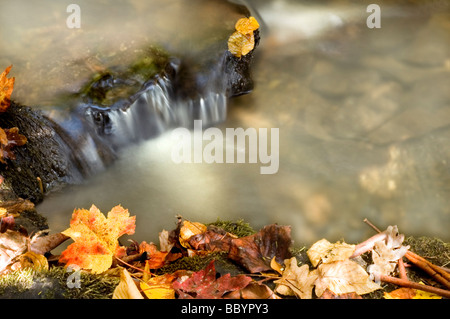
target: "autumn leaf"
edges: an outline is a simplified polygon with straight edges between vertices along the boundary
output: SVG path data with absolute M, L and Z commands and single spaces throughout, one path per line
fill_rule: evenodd
M 251 34 L 246 35 L 239 33 L 241 32 L 236 31 L 229 37 L 228 42 L 228 50 L 235 56 L 239 58 L 244 55 L 246 55 L 251 51 L 253 50 L 255 43 L 255 41 L 253 33 Z
M 322 239 L 313 244 L 307 252 L 307 254 L 313 266 L 316 267 L 321 262 L 326 263 L 348 259 L 353 253 L 355 249 L 355 245 L 351 245 L 344 243 L 336 242 L 338 243 L 330 243 L 327 239 Z
M 296 257 L 291 257 L 293 258 L 284 261 L 285 267 L 282 273 L 282 278 L 273 282 L 277 285 L 274 291 L 285 296 L 294 295 L 302 299 L 312 299 L 312 292 L 315 282 L 318 277 L 317 270 L 309 271 L 309 266 L 305 264 L 300 267 L 298 266 Z
M 385 292 L 384 294 L 384 298 L 387 299 L 442 299 L 442 296 L 437 295 L 429 292 L 424 291 L 411 288 L 407 288 L 403 287 L 390 292 L 390 293 Z
M 0 76 L 0 112 L 4 112 L 9 108 L 10 104 L 10 98 L 13 91 L 15 79 L 14 77 L 8 79 L 7 76 L 12 68 L 12 64 L 11 66 L 7 67 Z
M 110 268 L 113 260 L 113 255 L 119 257 L 125 255 L 125 248 L 120 246 L 117 239 L 124 234 L 133 234 L 135 230 L 135 216 L 129 217 L 128 211 L 119 205 L 111 209 L 106 218 L 94 204 L 89 210 L 83 209 L 76 209 L 73 213 L 69 228 L 61 233 L 70 237 L 75 241 L 61 254 L 59 262 L 69 264 L 75 264 L 84 269 L 91 269 L 93 273 L 101 273 Z
M 180 299 L 218 299 L 223 298 L 226 293 L 242 289 L 246 287 L 252 280 L 250 277 L 244 275 L 240 275 L 232 277 L 229 273 L 222 276 L 216 279 L 216 273 L 214 263 L 212 260 L 209 265 L 204 269 L 193 273 L 189 278 L 183 277 L 179 278 L 173 283 L 173 287 L 176 291 Z
M 392 273 L 395 269 L 397 264 L 398 259 L 402 258 L 405 255 L 409 248 L 409 246 L 403 246 L 404 236 L 403 234 L 399 234 L 397 226 L 389 226 L 385 232 L 387 236 L 384 240 L 382 240 L 375 242 L 372 251 L 372 257 L 373 263 L 367 267 L 367 271 L 376 279 L 379 275 L 379 274 L 388 275 Z
M 188 242 L 191 237 L 195 235 L 204 233 L 208 227 L 198 222 L 191 222 L 187 220 L 184 220 L 182 224 L 181 229 L 180 227 L 179 241 L 182 246 L 186 248 L 191 248 L 190 244 Z
M 114 290 L 112 299 L 144 299 L 132 277 L 126 269 L 122 269 L 120 277 L 120 281 L 118 286 Z
M 4 129 L 0 128 L 0 162 L 6 163 L 5 159 L 15 159 L 15 155 L 11 149 L 16 146 L 21 146 L 27 143 L 27 138 L 23 135 L 19 134 L 19 129 L 16 127 L 8 129 Z
M 248 18 L 242 18 L 238 20 L 235 26 L 236 31 L 229 37 L 228 42 L 228 50 L 235 56 L 239 58 L 244 55 L 246 55 L 251 51 L 252 51 L 255 45 L 254 31 L 258 29 L 259 25 L 257 21 L 253 16 Z
M 319 298 L 327 288 L 335 294 L 342 294 L 354 292 L 360 295 L 366 294 L 381 288 L 379 285 L 370 280 L 369 274 L 359 265 L 355 262 L 349 259 L 341 261 L 337 261 L 329 263 L 321 263 L 317 269 L 318 277 L 314 284 L 315 284 L 315 293 Z
M 259 24 L 256 19 L 252 16 L 248 17 L 250 18 L 242 18 L 237 21 L 235 25 L 235 29 L 240 33 L 246 35 L 244 34 L 249 34 L 258 29 L 259 28 Z

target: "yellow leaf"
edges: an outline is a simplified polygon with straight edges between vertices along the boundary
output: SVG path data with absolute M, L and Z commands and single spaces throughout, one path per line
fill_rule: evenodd
M 153 277 L 146 282 L 140 282 L 140 286 L 142 290 L 149 299 L 175 299 L 175 291 L 172 287 L 171 281 L 168 277 L 164 275 L 164 276 Z
M 338 261 L 330 263 L 323 263 L 317 268 L 318 272 L 318 278 L 315 283 L 315 293 L 319 298 L 327 288 L 336 294 L 341 294 L 355 292 L 359 295 L 367 294 L 382 287 L 370 280 L 369 274 L 359 265 L 355 262 L 347 259 L 348 260 Z
M 123 251 L 119 245 L 118 238 L 124 234 L 133 234 L 135 229 L 135 216 L 129 217 L 128 210 L 122 208 L 120 205 L 113 208 L 108 214 L 107 219 L 93 204 L 89 211 L 85 209 L 77 209 L 73 213 L 69 228 L 61 233 L 72 238 L 75 242 L 70 245 L 63 251 L 59 260 L 61 263 L 74 264 L 84 269 L 91 269 L 93 273 L 100 273 L 106 271 L 112 265 L 113 256 L 117 255 Z
M 242 18 L 238 20 L 235 26 L 235 29 L 240 33 L 244 35 L 246 35 L 252 33 L 259 28 L 259 24 L 255 18 L 251 16 L 252 17 L 246 18 Z
M 442 299 L 442 296 L 437 295 L 430 292 L 428 292 L 411 288 L 400 288 L 395 290 L 394 290 L 389 293 L 385 292 L 384 294 L 384 298 L 387 299 Z
M 12 67 L 12 65 L 8 67 L 7 67 L 4 72 L 0 75 L 0 112 L 4 112 L 9 108 L 10 104 L 10 98 L 13 91 L 15 79 L 14 77 L 8 79 L 7 76 L 10 71 Z
M 326 240 L 327 239 L 323 239 L 313 244 L 307 252 L 307 254 L 313 266 L 316 267 L 321 261 L 324 263 L 328 263 L 336 261 L 340 261 L 348 259 L 353 253 L 355 249 L 355 245 L 352 245 L 338 242 L 333 244 Z
M 119 285 L 115 288 L 112 299 L 145 299 L 139 291 L 134 281 L 131 277 L 129 273 L 126 269 L 122 269 L 122 272 L 121 272 Z
M 191 248 L 188 242 L 189 240 L 192 236 L 204 233 L 207 229 L 205 225 L 198 222 L 191 222 L 187 220 L 184 220 L 180 232 L 179 240 L 181 245 L 186 248 Z
M 255 43 L 254 37 L 253 33 L 245 35 L 241 34 L 240 32 L 236 31 L 229 37 L 228 42 L 228 50 L 235 56 L 240 58 L 242 55 L 246 55 L 251 51 L 253 50 Z
M 48 270 L 48 263 L 47 258 L 43 255 L 35 253 L 31 251 L 30 251 L 21 255 L 19 258 L 20 265 L 21 269 L 29 268 L 40 271 L 43 270 Z

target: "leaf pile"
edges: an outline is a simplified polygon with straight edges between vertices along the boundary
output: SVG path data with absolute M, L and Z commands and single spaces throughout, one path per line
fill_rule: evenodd
M 439 268 L 409 251 L 409 246 L 403 246 L 404 235 L 400 235 L 396 226 L 390 226 L 384 231 L 357 245 L 340 242 L 332 243 L 325 239 L 319 240 L 308 249 L 305 255 L 309 262 L 292 254 L 291 227 L 274 224 L 265 226 L 258 231 L 239 236 L 226 230 L 221 223 L 207 225 L 199 222 L 194 222 L 178 217 L 176 227 L 171 231 L 162 230 L 159 236 L 159 244 L 131 241 L 127 247 L 119 243 L 119 238 L 125 234 L 133 235 L 135 228 L 135 217 L 120 205 L 113 207 L 107 215 L 103 215 L 95 205 L 88 209 L 75 209 L 68 229 L 61 233 L 51 234 L 40 233 L 30 236 L 25 232 L 13 230 L 14 222 L 9 215 L 0 236 L 0 274 L 27 268 L 44 269 L 57 265 L 75 266 L 91 273 L 103 273 L 108 276 L 120 276 L 120 282 L 114 291 L 113 298 L 122 299 L 276 299 L 289 298 L 312 299 L 360 299 L 365 295 L 381 288 L 379 280 L 403 286 L 397 290 L 384 293 L 384 298 L 390 299 L 407 298 L 435 298 L 448 297 L 450 291 L 393 277 L 400 271 L 402 258 L 407 258 L 416 265 L 422 264 L 439 272 Z M 50 251 L 68 238 L 74 241 L 59 256 L 52 256 Z M 186 267 L 187 263 L 195 263 L 200 260 L 202 265 L 194 268 Z M 224 262 L 233 264 L 233 271 L 224 268 Z M 441 273 L 442 284 L 446 284 L 446 274 Z

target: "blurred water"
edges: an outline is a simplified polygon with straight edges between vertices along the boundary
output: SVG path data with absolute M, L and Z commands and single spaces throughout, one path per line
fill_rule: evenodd
M 124 150 L 119 160 L 108 170 L 99 174 L 81 186 L 71 187 L 46 199 L 37 209 L 49 218 L 51 230 L 58 231 L 67 227 L 72 210 L 77 207 L 89 208 L 93 203 L 106 213 L 113 205 L 121 204 L 137 217 L 136 240 L 156 240 L 159 230 L 174 227 L 176 213 L 195 221 L 209 222 L 218 219 L 245 219 L 256 228 L 273 222 L 292 225 L 294 241 L 307 244 L 324 237 L 330 240 L 360 241 L 373 233 L 362 221 L 366 217 L 382 229 L 393 223 L 406 235 L 433 235 L 449 241 L 450 211 L 450 89 L 450 9 L 448 1 L 381 1 L 381 29 L 369 29 L 366 25 L 368 1 L 248 1 L 263 19 L 263 36 L 252 71 L 256 86 L 252 94 L 232 99 L 227 119 L 219 128 L 280 128 L 280 168 L 276 175 L 260 175 L 259 164 L 175 164 L 171 159 L 172 141 L 170 133 Z

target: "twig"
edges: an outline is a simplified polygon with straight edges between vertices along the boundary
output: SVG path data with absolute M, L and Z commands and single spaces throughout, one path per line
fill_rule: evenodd
M 377 233 L 381 233 L 381 230 L 380 230 L 366 218 L 362 221 L 367 224 L 374 229 Z
M 437 266 L 418 255 L 408 250 L 405 256 L 409 261 L 417 266 L 433 277 L 437 281 L 442 284 L 448 289 L 450 289 L 450 275 L 441 269 Z
M 403 260 L 403 258 L 399 258 L 398 260 L 398 264 L 399 274 L 400 279 L 404 280 L 408 280 L 405 267 Z
M 397 278 L 381 274 L 380 273 L 379 277 L 381 281 L 399 286 L 416 289 L 419 290 L 430 292 L 441 296 L 446 298 L 450 298 L 450 291 L 448 290 L 440 289 L 432 286 L 421 284 L 416 283 L 411 281 Z

